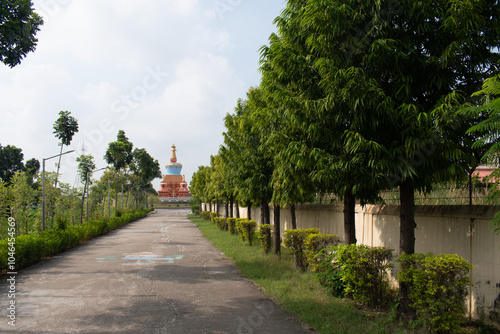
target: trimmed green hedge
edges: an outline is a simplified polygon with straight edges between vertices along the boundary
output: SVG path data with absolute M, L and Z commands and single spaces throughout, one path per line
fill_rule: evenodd
M 316 234 L 320 233 L 318 228 L 310 228 L 308 229 L 292 229 L 284 231 L 284 243 L 286 247 L 293 251 L 295 265 L 305 271 L 308 267 L 307 260 L 304 250 L 304 243 L 308 235 L 312 234 Z
M 257 233 L 258 233 L 258 237 L 260 241 L 262 251 L 267 254 L 270 250 L 272 245 L 272 236 L 271 231 L 273 227 L 269 224 L 261 224 Z
M 467 290 L 471 283 L 468 275 L 473 267 L 468 261 L 455 254 L 441 254 L 435 255 L 431 253 L 425 254 L 418 253 L 410 255 L 402 254 L 398 260 L 401 264 L 401 270 L 398 275 L 400 281 L 409 285 L 410 291 L 411 306 L 416 310 L 418 319 L 422 320 L 427 328 L 437 333 L 448 333 L 460 330 L 465 310 L 465 299 L 467 295 Z
M 226 230 L 226 218 L 224 217 L 214 217 L 213 220 L 216 225 L 217 225 L 220 230 Z
M 236 229 L 242 241 L 246 241 L 247 245 L 252 245 L 252 241 L 254 237 L 257 224 L 254 220 L 249 220 L 245 218 L 238 218 L 240 219 L 236 219 Z
M 57 229 L 45 231 L 38 234 L 27 234 L 15 237 L 15 271 L 20 270 L 35 264 L 46 258 L 53 256 L 78 245 L 93 238 L 104 234 L 133 221 L 145 217 L 152 209 L 141 209 L 130 212 L 126 212 L 121 217 L 117 217 L 106 220 L 90 221 L 80 225 L 67 227 L 64 229 Z M 9 246 L 9 237 L 0 241 L 0 272 L 12 271 L 12 269 L 8 270 Z

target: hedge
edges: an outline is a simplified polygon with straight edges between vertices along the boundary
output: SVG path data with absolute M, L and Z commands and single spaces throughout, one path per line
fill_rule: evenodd
M 418 253 L 410 255 L 404 254 L 397 261 L 401 263 L 401 270 L 398 275 L 400 281 L 409 285 L 410 291 L 411 306 L 416 310 L 418 319 L 423 321 L 427 328 L 436 333 L 448 333 L 460 330 L 465 310 L 465 298 L 467 294 L 467 289 L 471 284 L 468 274 L 473 267 L 469 262 L 457 255 L 447 254 L 434 255 L 431 253 L 425 254 Z
M 121 217 L 117 217 L 106 220 L 97 220 L 87 222 L 81 225 L 65 227 L 64 229 L 55 229 L 42 232 L 38 234 L 25 234 L 15 237 L 15 270 L 20 270 L 26 268 L 39 262 L 46 258 L 53 256 L 78 245 L 93 238 L 104 234 L 133 221 L 146 216 L 146 214 L 154 209 L 142 209 L 124 213 Z M 9 238 L 0 240 L 0 272 L 12 271 L 12 269 L 8 270 L 9 246 Z
M 319 228 L 311 228 L 309 229 L 292 229 L 284 231 L 284 242 L 285 246 L 292 250 L 294 255 L 294 259 L 295 265 L 303 270 L 306 270 L 308 266 L 307 263 L 307 259 L 304 250 L 304 242 L 308 235 L 313 234 L 319 234 Z

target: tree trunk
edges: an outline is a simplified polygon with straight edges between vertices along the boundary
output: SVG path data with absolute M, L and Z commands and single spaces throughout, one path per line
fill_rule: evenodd
M 355 197 L 349 190 L 345 192 L 344 197 L 344 243 L 348 245 L 351 244 L 356 244 L 357 240 L 356 241 L 355 224 Z
M 297 229 L 296 218 L 296 209 L 294 204 L 293 203 L 290 207 L 291 213 L 291 223 L 292 229 Z
M 60 163 L 61 161 L 63 148 L 64 144 L 62 143 L 61 142 L 61 147 L 58 163 L 57 168 L 55 181 L 54 188 L 57 188 L 58 176 L 60 167 Z
M 469 205 L 473 206 L 472 205 L 473 201 L 472 200 L 473 195 L 472 180 L 472 175 L 473 171 L 472 171 L 468 173 L 469 175 Z
M 400 253 L 414 254 L 415 250 L 415 231 L 416 225 L 414 217 L 415 210 L 414 195 L 414 187 L 407 179 L 401 183 L 400 188 Z M 416 318 L 416 311 L 410 306 L 411 302 L 409 295 L 411 286 L 405 283 L 400 283 L 399 290 L 399 295 L 400 303 L 398 307 L 398 317 L 406 321 L 413 320 Z
M 88 177 L 87 177 L 85 181 L 84 191 L 83 191 L 81 207 L 81 215 L 80 224 L 84 223 L 83 222 L 83 218 L 84 204 L 85 197 L 87 185 Z
M 252 217 L 251 212 L 252 206 L 250 202 L 249 202 L 247 206 L 247 219 L 249 220 L 253 219 L 250 217 Z
M 236 209 L 236 218 L 240 218 L 239 205 L 238 201 L 235 201 Z
M 260 211 L 260 224 L 265 224 L 265 211 L 264 207 L 265 205 L 265 201 L 263 200 L 261 200 Z
M 231 218 L 235 217 L 233 215 L 234 205 L 234 201 L 231 199 L 229 203 L 230 204 L 229 217 Z
M 278 205 L 274 205 L 274 224 L 273 245 L 273 253 L 277 255 L 281 254 L 281 245 L 280 224 L 280 206 Z
M 225 202 L 225 217 L 228 218 L 229 216 L 229 203 L 227 202 Z

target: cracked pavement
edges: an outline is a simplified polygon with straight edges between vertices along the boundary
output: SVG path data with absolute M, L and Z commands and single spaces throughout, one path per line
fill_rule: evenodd
M 204 237 L 195 225 L 187 219 L 188 210 L 157 210 L 151 215 L 18 273 L 16 279 L 16 327 L 9 326 L 7 284 L 0 284 L 0 333 L 135 333 L 158 334 L 203 333 L 271 333 L 275 334 L 312 333 L 306 325 L 300 323 L 292 316 L 283 312 L 275 303 L 265 297 L 252 282 L 244 278 L 236 267 Z

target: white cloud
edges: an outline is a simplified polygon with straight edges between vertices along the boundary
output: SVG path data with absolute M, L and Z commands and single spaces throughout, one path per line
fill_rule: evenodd
M 0 67 L 0 144 L 22 147 L 26 159 L 34 157 L 40 160 L 58 153 L 58 141 L 51 132 L 60 110 L 68 110 L 78 119 L 80 128 L 69 149 L 81 150 L 82 145 L 96 158 L 98 167 L 104 167 L 103 155 L 109 142 L 116 140 L 118 130 L 123 129 L 137 148 L 144 148 L 164 166 L 170 156 L 170 146 L 175 143 L 179 149 L 178 156 L 188 180 L 199 165 L 209 164 L 209 156 L 216 153 L 222 141 L 223 117 L 233 111 L 237 98 L 244 97 L 247 88 L 258 83 L 258 48 L 266 42 L 272 28 L 271 22 L 284 5 L 280 1 L 256 0 L 231 1 L 227 0 L 204 1 L 196 0 L 34 0 L 36 10 L 44 16 L 45 23 L 38 35 L 39 41 L 36 52 L 32 53 L 16 68 Z M 63 159 L 63 180 L 73 185 L 76 175 L 75 154 Z M 216 14 L 216 6 L 222 3 L 232 7 L 221 16 Z M 46 165 L 49 170 L 54 167 L 51 162 Z

